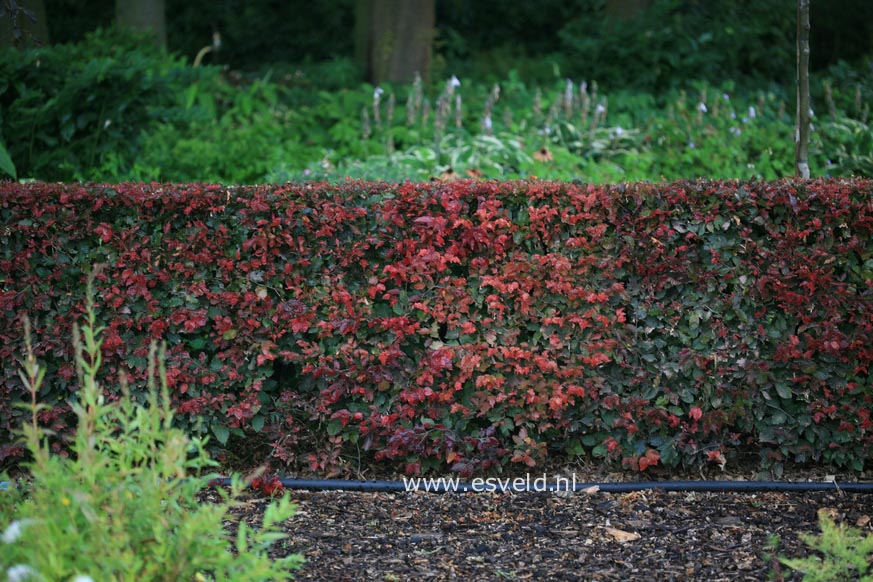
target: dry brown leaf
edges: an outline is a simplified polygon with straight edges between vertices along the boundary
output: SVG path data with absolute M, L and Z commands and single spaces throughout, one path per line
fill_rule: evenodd
M 866 527 L 871 521 L 871 519 L 869 515 L 864 515 L 860 517 L 859 517 L 857 521 L 856 522 L 856 526 L 860 528 Z
M 540 162 L 548 162 L 553 160 L 553 156 L 551 152 L 544 146 L 532 155 L 534 159 Z
M 463 177 L 459 173 L 455 172 L 454 168 L 448 167 L 438 178 L 438 180 L 444 182 L 452 181 L 461 179 Z
M 822 507 L 817 512 L 820 518 L 823 515 L 828 518 L 832 521 L 835 521 L 838 517 L 838 512 L 835 508 L 827 507 Z
M 633 504 L 641 500 L 646 500 L 642 491 L 634 491 L 623 495 L 618 501 L 623 505 L 628 505 Z
M 717 463 L 721 471 L 724 471 L 726 466 L 727 460 L 721 451 L 715 451 L 710 453 L 709 458 L 710 461 Z
M 593 485 L 582 490 L 582 492 L 586 494 L 591 495 L 598 493 L 600 491 L 600 487 L 597 485 Z
M 640 534 L 633 532 L 628 532 L 618 529 L 610 527 L 604 527 L 605 531 L 617 541 L 621 543 L 624 543 L 637 540 L 641 538 Z

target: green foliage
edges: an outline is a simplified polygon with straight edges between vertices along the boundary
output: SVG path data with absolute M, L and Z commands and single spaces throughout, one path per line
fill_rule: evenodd
M 833 67 L 833 78 L 824 80 L 821 92 L 827 115 L 821 124 L 822 142 L 827 145 L 828 158 L 827 169 L 835 174 L 850 175 L 873 175 L 873 128 L 870 124 L 870 101 L 868 97 L 873 89 L 873 82 L 867 77 L 859 76 L 855 70 L 842 66 Z
M 779 100 L 773 93 L 761 93 L 756 100 L 729 94 L 730 86 L 722 91 L 703 85 L 690 95 L 683 91 L 669 104 L 666 116 L 659 116 L 651 120 L 647 134 L 651 138 L 653 147 L 670 153 L 652 159 L 651 173 L 671 179 L 687 176 L 705 177 L 713 175 L 742 179 L 758 178 L 769 179 L 793 174 L 794 155 L 792 118 L 784 101 Z M 820 134 L 812 135 L 812 151 L 813 167 L 824 168 Z
M 492 81 L 502 80 L 513 69 L 521 71 L 526 79 L 549 82 L 553 65 L 561 68 L 565 74 L 595 79 L 614 90 L 632 87 L 656 93 L 668 87 L 683 88 L 691 81 L 704 80 L 717 85 L 731 78 L 742 87 L 765 87 L 774 82 L 786 87 L 794 78 L 795 3 L 790 0 L 723 0 L 715 3 L 696 0 L 656 0 L 634 20 L 610 20 L 604 0 L 549 0 L 533 3 L 480 0 L 472 7 L 463 0 L 442 0 L 437 4 L 438 33 L 435 45 L 439 71 Z M 858 66 L 873 55 L 873 5 L 865 0 L 841 0 L 825 3 L 811 3 L 812 41 L 811 67 L 816 74 L 842 60 Z
M 182 182 L 205 181 L 243 184 L 263 181 L 268 173 L 285 159 L 305 160 L 308 153 L 300 144 L 307 125 L 302 117 L 279 102 L 280 87 L 264 79 L 242 88 L 233 87 L 225 82 L 192 85 L 184 91 L 184 110 L 191 113 L 152 127 L 141 135 L 141 152 L 136 161 L 144 170 L 133 178 L 143 180 L 160 180 Z M 123 173 L 116 173 L 110 170 L 103 173 L 105 181 L 125 180 Z M 204 112 L 199 118 L 190 119 L 197 110 Z
M 537 3 L 519 2 L 507 2 L 503 0 L 478 0 L 474 7 L 464 0 L 441 0 L 437 5 L 437 19 L 440 36 L 437 41 L 437 49 L 451 61 L 458 59 L 470 59 L 493 47 L 507 48 L 513 45 L 528 54 L 539 55 L 559 51 L 562 42 L 555 33 L 556 23 L 563 23 L 583 13 L 590 17 L 598 2 L 590 0 L 543 0 Z
M 240 183 L 261 181 L 283 158 L 308 159 L 300 144 L 311 124 L 281 101 L 285 89 L 265 78 L 237 86 L 218 74 L 217 68 L 203 67 L 193 69 L 182 60 L 165 54 L 140 38 L 112 31 L 97 31 L 80 44 L 55 46 L 21 53 L 6 50 L 0 59 L 0 86 L 5 87 L 0 105 L 4 113 L 1 126 L 11 160 L 0 167 L 6 173 L 45 180 L 118 182 L 128 180 L 215 181 Z
M 678 80 L 706 78 L 714 84 L 729 78 L 741 82 L 783 71 L 782 82 L 793 82 L 791 71 L 795 6 L 791 0 L 722 0 L 714 3 L 697 0 L 657 0 L 638 22 L 607 23 L 604 0 L 543 0 L 536 2 L 508 2 L 504 0 L 441 0 L 435 4 L 437 13 L 434 48 L 436 78 L 452 74 L 492 81 L 503 79 L 513 68 L 522 72 L 528 80 L 550 81 L 552 62 L 571 74 L 611 82 L 612 76 L 622 81 L 621 86 L 638 85 L 650 77 L 644 70 L 642 79 L 636 77 L 649 63 L 674 65 L 672 71 L 661 71 L 661 77 L 671 74 Z M 209 54 L 207 62 L 247 70 L 259 70 L 278 62 L 293 63 L 353 58 L 354 1 L 350 0 L 317 3 L 295 0 L 278 3 L 265 0 L 215 2 L 208 0 L 166 0 L 169 49 L 193 59 L 200 48 L 210 43 L 214 30 L 224 38 L 220 52 Z M 816 72 L 843 59 L 857 65 L 873 52 L 873 4 L 866 0 L 837 0 L 812 3 L 812 65 Z M 105 0 L 45 0 L 52 42 L 78 42 L 96 26 L 111 27 L 114 14 L 112 3 Z M 591 55 L 628 57 L 624 61 L 579 60 Z M 698 77 L 696 73 L 726 71 L 726 77 Z M 359 69 L 348 87 L 363 79 Z
M 795 76 L 796 3 L 791 0 L 728 0 L 717 2 L 678 0 L 658 0 L 632 20 L 610 20 L 605 13 L 603 1 L 590 0 L 561 22 L 567 22 L 558 32 L 562 42 L 563 63 L 568 73 L 593 78 L 614 89 L 631 87 L 657 93 L 669 88 L 686 88 L 691 82 L 704 80 L 716 85 L 731 79 L 744 89 L 775 86 L 792 87 Z M 860 65 L 873 56 L 873 18 L 873 5 L 863 0 L 843 0 L 829 3 L 812 3 L 812 70 L 818 74 L 842 60 Z
M 305 59 L 324 60 L 334 56 L 351 56 L 353 48 L 351 30 L 354 25 L 354 0 L 337 0 L 327 3 L 315 3 L 304 0 L 290 0 L 279 3 L 268 0 L 229 0 L 224 2 L 181 0 L 165 0 L 168 50 L 183 55 L 191 62 L 201 47 L 211 44 L 213 31 L 218 31 L 223 38 L 220 52 L 210 54 L 205 62 L 215 64 L 226 64 L 251 70 L 277 61 L 299 62 Z M 50 37 L 53 43 L 81 42 L 96 27 L 112 27 L 115 14 L 113 2 L 106 0 L 45 0 Z
M 48 407 L 38 402 L 45 370 L 34 355 L 27 324 L 25 330 L 27 351 L 21 376 L 31 395 L 31 421 L 23 427 L 24 440 L 32 459 L 28 465 L 30 475 L 0 494 L 0 518 L 6 526 L 0 548 L 0 567 L 13 579 L 74 580 L 140 580 L 144 581 L 213 580 L 286 580 L 302 559 L 297 554 L 273 561 L 267 556 L 271 545 L 284 537 L 281 523 L 293 515 L 294 507 L 286 496 L 268 506 L 260 528 L 252 529 L 240 522 L 234 544 L 221 530 L 244 485 L 235 478 L 229 494 L 222 492 L 222 503 L 199 503 L 197 496 L 211 478 L 200 474 L 216 465 L 204 451 L 204 440 L 190 439 L 174 425 L 162 354 L 157 357 L 154 343 L 149 354 L 149 387 L 146 403 L 140 404 L 122 382 L 123 392 L 118 401 L 107 401 L 97 377 L 102 362 L 100 337 L 89 282 L 87 322 L 75 338 L 77 365 L 81 385 L 72 408 L 79 422 L 70 457 L 53 454 L 47 442 L 48 431 L 40 427 L 40 416 Z M 155 386 L 155 366 L 162 386 Z
M 550 84 L 546 91 L 524 85 L 515 74 L 496 88 L 466 81 L 447 98 L 445 89 L 433 97 L 432 103 L 445 103 L 443 114 L 414 104 L 428 95 L 419 88 L 388 87 L 377 103 L 373 98 L 373 88 L 324 94 L 311 115 L 327 128 L 307 135 L 322 146 L 320 155 L 309 155 L 308 165 L 288 156 L 266 176 L 268 181 L 358 178 L 402 181 L 440 177 L 451 167 L 455 176 L 500 179 L 536 177 L 548 179 L 605 182 L 714 177 L 737 179 L 775 179 L 793 173 L 793 109 L 776 92 L 738 93 L 730 82 L 717 87 L 698 82 L 691 91 L 671 91 L 663 96 L 661 106 L 647 94 L 623 92 L 607 95 L 596 86 L 564 80 Z M 868 142 L 873 136 L 863 105 L 856 107 L 855 100 L 866 104 L 867 87 L 847 80 L 832 91 L 841 105 L 849 91 L 853 97 L 845 106 L 823 111 L 812 135 L 811 158 L 813 167 L 833 175 L 870 175 Z M 453 99 L 462 96 L 460 115 Z M 357 110 L 363 113 L 354 117 L 346 112 Z M 393 98 L 394 110 L 385 104 Z M 486 115 L 491 129 L 484 128 Z
M 19 176 L 64 181 L 98 179 L 102 177 L 97 169 L 114 159 L 120 173 L 128 175 L 139 153 L 138 137 L 145 126 L 178 115 L 177 98 L 189 83 L 202 76 L 208 77 L 211 73 L 205 70 L 194 71 L 179 60 L 161 53 L 142 37 L 123 35 L 111 30 L 91 33 L 84 42 L 22 51 L 5 48 L 0 54 L 0 109 L 2 113 L 2 136 Z
M 631 20 L 611 20 L 583 14 L 567 23 L 560 32 L 569 64 L 576 63 L 581 72 L 610 87 L 634 87 L 654 92 L 683 87 L 693 80 L 706 80 L 713 84 L 739 77 L 764 84 L 791 79 L 795 58 L 794 3 L 790 0 L 703 2 L 689 2 L 681 0 L 663 0 L 652 3 L 642 14 Z
M 822 533 L 818 536 L 804 535 L 804 542 L 820 554 L 802 558 L 793 558 L 779 557 L 781 563 L 803 574 L 803 582 L 838 582 L 846 580 L 857 580 L 861 582 L 873 582 L 873 535 L 865 535 L 858 529 L 835 524 L 824 511 L 819 511 L 819 522 Z
M 429 99 L 426 90 L 419 85 L 408 87 L 388 87 L 378 100 L 373 97 L 375 89 L 366 85 L 361 91 L 325 94 L 318 110 L 320 122 L 328 124 L 329 147 L 323 149 L 323 156 L 299 170 L 286 163 L 268 175 L 268 181 L 355 178 L 397 180 L 418 180 L 441 176 L 504 179 L 536 177 L 568 180 L 582 176 L 625 178 L 624 164 L 631 165 L 643 148 L 639 130 L 616 127 L 607 122 L 606 96 L 566 80 L 551 84 L 548 93 L 528 87 L 513 74 L 503 85 L 464 84 L 459 88 L 444 86 Z M 362 111 L 360 118 L 353 118 L 344 113 L 352 109 Z
M 636 91 L 605 92 L 597 83 L 566 79 L 556 65 L 538 86 L 513 70 L 499 84 L 462 79 L 461 84 L 352 87 L 356 67 L 344 59 L 295 67 L 281 65 L 260 75 L 220 72 L 214 66 L 195 69 L 135 38 L 101 31 L 79 45 L 65 45 L 21 53 L 8 52 L 0 61 L 0 85 L 8 88 L 1 99 L 0 131 L 10 159 L 0 158 L 0 173 L 44 180 L 142 181 L 256 183 L 268 181 L 359 178 L 401 180 L 455 175 L 499 179 L 532 177 L 600 182 L 676 179 L 690 177 L 775 179 L 793 173 L 793 108 L 780 90 L 750 92 L 737 90 L 735 82 L 687 83 L 688 87 L 654 94 Z M 811 140 L 811 168 L 830 175 L 868 175 L 872 172 L 869 104 L 873 87 L 860 71 L 841 64 L 818 89 L 820 106 Z
M 829 155 L 833 157 L 833 161 L 828 160 L 827 170 L 837 175 L 873 176 L 873 128 L 859 120 L 844 117 L 827 121 L 822 128 L 823 138 L 829 145 Z
M 510 134 L 466 136 L 451 134 L 442 137 L 436 146 L 422 145 L 411 147 L 405 151 L 371 155 L 363 160 L 338 161 L 337 166 L 323 160 L 312 163 L 301 172 L 283 168 L 276 169 L 267 176 L 267 182 L 282 182 L 292 180 L 312 180 L 335 179 L 339 176 L 353 179 L 398 181 L 409 180 L 423 181 L 441 176 L 445 179 L 482 176 L 493 179 L 510 179 L 529 174 L 525 171 L 534 167 L 534 161 L 525 151 L 521 142 Z
M 353 50 L 354 0 L 335 0 L 327 3 L 304 0 L 287 0 L 279 3 L 269 0 L 235 0 L 224 2 L 177 0 L 167 0 L 168 43 L 171 49 L 193 57 L 201 47 L 210 43 L 214 29 L 222 34 L 222 47 L 220 52 L 209 57 L 220 63 L 250 69 L 259 69 L 269 62 L 300 62 L 307 59 L 326 60 L 334 56 L 352 55 Z
M 8 153 L 5 145 L 0 140 L 0 171 L 1 171 L 15 179 L 17 178 L 17 172 L 14 164 Z

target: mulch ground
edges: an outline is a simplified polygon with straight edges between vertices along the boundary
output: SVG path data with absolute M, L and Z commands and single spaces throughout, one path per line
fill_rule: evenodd
M 295 580 L 380 581 L 435 580 L 564 580 L 681 581 L 687 580 L 726 581 L 801 580 L 801 575 L 779 565 L 773 555 L 797 557 L 811 553 L 800 538 L 803 533 L 818 534 L 818 511 L 826 511 L 835 521 L 873 532 L 873 495 L 841 493 L 769 493 L 743 494 L 681 493 L 652 490 L 625 494 L 604 493 L 410 493 L 290 492 L 299 509 L 285 527 L 289 537 L 274 551 L 275 556 L 302 553 L 308 562 L 296 573 Z M 235 511 L 235 517 L 257 525 L 269 499 L 253 495 Z

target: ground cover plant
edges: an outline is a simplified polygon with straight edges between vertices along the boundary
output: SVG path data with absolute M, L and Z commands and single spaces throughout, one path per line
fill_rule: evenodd
M 2 184 L 2 362 L 11 362 L 23 313 L 33 316 L 40 340 L 34 347 L 50 378 L 39 420 L 58 434 L 52 445 L 61 451 L 72 433 L 66 399 L 75 386 L 75 359 L 63 340 L 82 311 L 81 284 L 93 264 L 108 265 L 96 279 L 97 310 L 107 327 L 102 353 L 109 376 L 125 371 L 133 387 L 144 385 L 150 341 L 167 340 L 168 385 L 181 427 L 210 432 L 221 446 L 260 435 L 278 461 L 329 474 L 348 470 L 354 458 L 390 461 L 409 473 L 449 469 L 462 474 L 536 464 L 553 455 L 592 455 L 640 472 L 656 465 L 728 464 L 752 454 L 764 468 L 779 472 L 786 462 L 818 461 L 860 470 L 869 461 L 871 438 L 869 367 L 871 322 L 870 181 L 684 182 L 603 187 L 533 181 L 508 183 L 464 181 L 443 184 L 307 184 L 264 187 Z M 0 378 L 6 435 L 22 422 L 12 404 L 27 395 L 14 370 L 5 363 Z M 1 453 L 8 461 L 23 453 L 20 447 L 5 445 Z
M 868 582 L 873 579 L 873 535 L 865 535 L 858 529 L 835 523 L 828 510 L 819 510 L 819 519 L 821 534 L 817 536 L 807 535 L 803 539 L 806 544 L 818 551 L 821 555 L 814 555 L 803 558 L 790 558 L 780 557 L 780 562 L 791 568 L 804 574 L 803 581 L 808 582 L 826 582 L 840 580 L 857 579 L 863 582 Z
M 74 351 L 80 387 L 70 400 L 77 422 L 69 456 L 52 453 L 48 441 L 50 434 L 38 420 L 47 407 L 40 402 L 45 391 L 45 371 L 34 354 L 27 318 L 24 330 L 26 350 L 21 378 L 32 399 L 25 408 L 30 418 L 23 426 L 23 441 L 30 456 L 27 477 L 14 481 L 4 474 L 5 489 L 0 493 L 0 522 L 4 530 L 0 544 L 0 568 L 10 580 L 73 580 L 80 582 L 99 580 L 198 580 L 287 580 L 302 558 L 294 553 L 278 559 L 266 555 L 274 543 L 284 538 L 281 525 L 295 512 L 287 495 L 271 504 L 255 527 L 240 526 L 233 542 L 222 530 L 245 484 L 236 478 L 229 492 L 222 492 L 216 504 L 200 504 L 198 495 L 211 479 L 205 473 L 216 466 L 205 451 L 203 439 L 193 439 L 174 426 L 163 361 L 154 343 L 148 357 L 148 389 L 133 395 L 122 381 L 119 398 L 107 399 L 98 378 L 103 343 L 90 293 L 86 297 L 87 318 L 81 330 L 75 328 Z

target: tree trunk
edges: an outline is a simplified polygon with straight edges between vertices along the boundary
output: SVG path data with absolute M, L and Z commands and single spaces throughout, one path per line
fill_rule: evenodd
M 796 176 L 805 179 L 810 177 L 808 158 L 809 146 L 810 117 L 809 80 L 809 58 L 810 54 L 809 37 L 810 27 L 809 10 L 810 0 L 798 0 L 797 5 L 797 116 L 796 143 Z
M 651 5 L 651 0 L 607 0 L 605 7 L 605 13 L 607 17 L 611 19 L 627 21 L 635 18 L 643 13 Z
M 368 80 L 375 84 L 385 81 L 392 82 L 411 82 L 418 72 L 426 81 L 429 77 L 435 26 L 435 0 L 358 0 L 357 4 L 359 21 L 356 25 L 356 37 L 364 38 L 363 30 L 368 30 L 366 46 Z
M 354 51 L 354 59 L 357 65 L 368 72 L 369 78 L 369 55 L 371 20 L 373 0 L 355 0 L 355 7 Z
M 16 46 L 24 47 L 29 46 L 43 46 L 48 44 L 49 39 L 44 0 L 16 0 L 12 1 L 0 0 L 0 4 L 5 10 L 5 14 L 0 21 L 0 47 Z
M 123 28 L 129 28 L 141 32 L 148 32 L 152 34 L 157 45 L 161 47 L 166 47 L 166 33 L 165 0 L 116 0 L 116 16 L 117 24 Z

